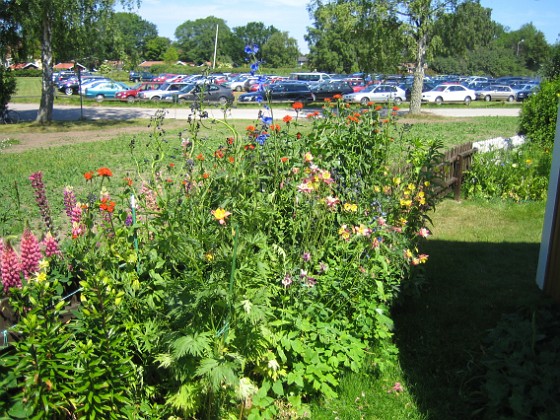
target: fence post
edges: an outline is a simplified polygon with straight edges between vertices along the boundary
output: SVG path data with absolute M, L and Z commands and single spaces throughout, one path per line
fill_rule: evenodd
M 455 168 L 453 176 L 457 179 L 454 186 L 454 198 L 456 201 L 460 201 L 461 195 L 461 190 L 463 174 L 463 156 L 461 152 L 457 155 Z

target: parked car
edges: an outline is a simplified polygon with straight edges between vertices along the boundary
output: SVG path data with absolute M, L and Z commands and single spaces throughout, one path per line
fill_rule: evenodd
M 129 86 L 125 84 L 120 82 L 108 81 L 104 81 L 93 85 L 85 89 L 85 98 L 94 98 L 98 101 L 102 101 L 107 98 L 115 98 L 117 92 L 129 89 Z
M 221 105 L 232 104 L 235 98 L 231 90 L 218 84 L 211 83 L 205 84 L 189 83 L 177 92 L 167 93 L 162 96 L 162 100 L 169 101 L 175 101 L 179 103 L 193 103 L 198 104 L 202 100 L 203 103 L 217 103 Z
M 358 92 L 343 95 L 343 101 L 350 103 L 359 103 L 365 106 L 366 105 L 371 102 L 392 102 L 397 105 L 406 100 L 406 92 L 398 86 L 383 84 L 381 85 L 370 85 Z
M 137 96 L 138 99 L 158 101 L 167 93 L 177 93 L 181 89 L 189 83 L 177 82 L 179 83 L 163 83 L 158 89 L 152 90 L 148 90 L 140 91 Z
M 307 85 L 303 83 L 280 82 L 272 84 L 263 91 L 245 93 L 240 95 L 238 98 L 238 102 L 258 102 L 262 101 L 279 102 L 286 102 L 290 103 L 297 102 L 307 103 L 312 102 L 316 99 Z
M 119 92 L 116 93 L 116 98 L 122 101 L 130 102 L 131 103 L 136 101 L 138 97 L 139 92 L 149 90 L 155 90 L 159 88 L 162 84 L 161 82 L 141 82 L 130 88 L 130 89 Z
M 526 89 L 519 90 L 516 95 L 516 101 L 521 102 L 525 100 L 531 96 L 534 95 L 540 91 L 540 86 L 538 85 L 532 85 L 532 86 Z
M 460 84 L 440 84 L 433 89 L 422 93 L 422 101 L 424 102 L 440 104 L 447 102 L 463 102 L 468 105 L 472 100 L 476 99 L 476 94 L 474 90 L 466 88 L 466 87 Z
M 325 82 L 309 86 L 311 91 L 315 97 L 315 101 L 323 101 L 327 98 L 331 99 L 335 95 L 343 95 L 351 93 L 355 93 L 352 87 L 348 82 L 340 80 Z
M 492 85 L 480 90 L 476 90 L 476 96 L 478 100 L 483 100 L 488 102 L 493 101 L 504 101 L 513 102 L 516 97 L 517 91 L 509 86 L 505 85 Z
M 73 77 L 63 82 L 58 84 L 58 91 L 68 96 L 75 94 L 79 94 L 80 86 L 80 81 L 77 77 Z M 103 76 L 86 76 L 81 78 L 81 85 L 92 83 L 96 81 L 107 81 L 112 80 L 108 78 Z
M 129 81 L 136 83 L 142 81 L 152 81 L 156 76 L 148 72 L 137 72 L 131 71 L 129 74 Z

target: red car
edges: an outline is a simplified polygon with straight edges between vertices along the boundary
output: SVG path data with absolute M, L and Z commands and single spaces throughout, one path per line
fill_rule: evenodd
M 118 100 L 129 102 L 131 103 L 136 101 L 139 92 L 147 90 L 151 90 L 159 88 L 163 83 L 161 82 L 143 82 L 134 86 L 128 90 L 117 92 L 115 96 Z

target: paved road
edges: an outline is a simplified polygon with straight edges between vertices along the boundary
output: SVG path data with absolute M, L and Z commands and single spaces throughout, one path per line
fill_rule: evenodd
M 55 105 L 53 112 L 53 121 L 76 121 L 82 118 L 89 120 L 122 120 L 142 118 L 149 118 L 154 115 L 155 109 L 151 108 L 98 106 L 92 107 L 84 106 L 82 110 L 79 106 Z M 515 107 L 507 108 L 450 108 L 443 107 L 439 108 L 423 108 L 424 113 L 447 117 L 509 116 L 515 116 L 519 115 L 520 108 Z M 9 108 L 17 111 L 23 121 L 34 121 L 37 115 L 38 104 L 27 104 L 15 103 L 9 104 Z M 253 108 L 235 108 L 228 111 L 227 118 L 231 119 L 254 120 L 258 118 L 259 109 Z M 191 114 L 190 108 L 169 108 L 167 118 L 178 119 L 188 119 Z M 296 118 L 296 113 L 291 107 L 287 106 L 273 109 L 273 115 L 275 119 L 282 119 L 286 114 Z M 214 107 L 206 108 L 210 118 L 222 119 L 224 114 L 222 109 Z M 299 117 L 304 118 L 309 113 L 320 109 L 307 109 L 301 112 Z M 407 110 L 403 109 L 401 113 L 406 114 Z

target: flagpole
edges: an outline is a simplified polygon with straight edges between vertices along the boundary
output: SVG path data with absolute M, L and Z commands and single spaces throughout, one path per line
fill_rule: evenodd
M 216 58 L 217 50 L 218 32 L 218 23 L 216 26 L 216 27 L 215 47 L 214 48 L 213 67 L 214 70 L 215 68 Z

